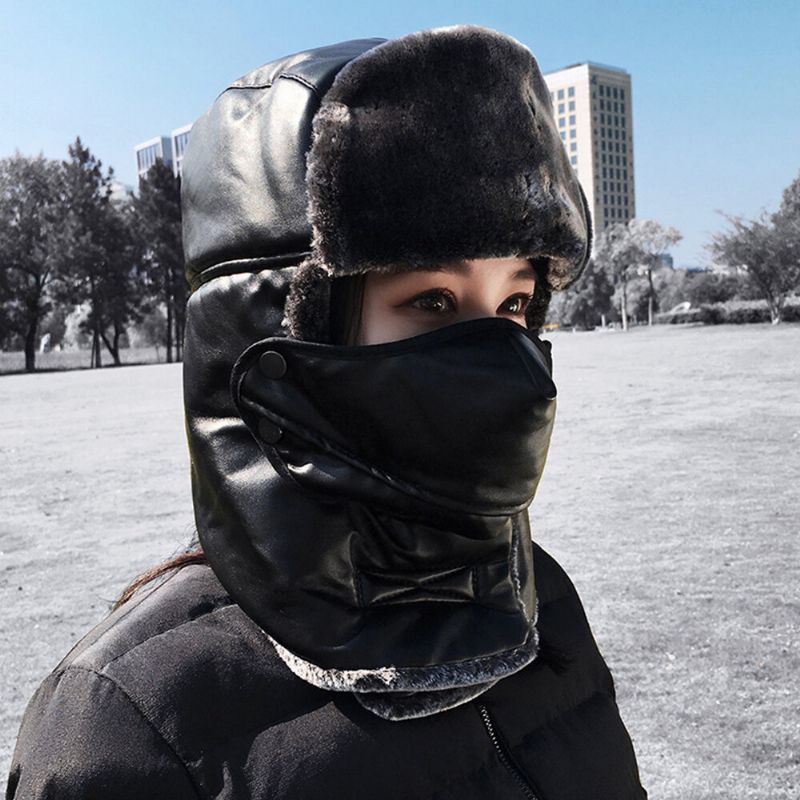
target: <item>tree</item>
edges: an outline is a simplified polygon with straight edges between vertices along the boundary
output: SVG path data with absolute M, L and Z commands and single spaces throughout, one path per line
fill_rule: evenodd
M 782 318 L 782 310 L 785 299 L 797 286 L 800 278 L 798 264 L 792 244 L 783 237 L 783 232 L 777 229 L 764 213 L 758 220 L 748 221 L 740 217 L 723 214 L 733 227 L 732 231 L 714 235 L 710 248 L 714 258 L 721 263 L 741 269 L 747 273 L 754 285 L 758 287 L 769 308 L 772 324 L 778 324 Z
M 175 349 L 175 359 L 181 361 L 186 302 L 188 294 L 188 287 L 184 274 L 184 256 L 182 242 L 180 191 L 180 180 L 174 176 L 171 168 L 158 159 L 140 182 L 138 196 L 134 202 L 137 245 L 145 268 L 152 297 L 163 303 L 166 310 L 165 342 L 167 362 L 173 361 L 173 344 Z
M 628 330 L 628 283 L 635 274 L 642 257 L 642 253 L 632 238 L 627 225 L 621 222 L 611 224 L 597 236 L 594 248 L 594 260 L 599 268 L 605 270 L 610 277 L 614 286 L 620 288 L 620 313 L 623 329 Z
M 782 195 L 782 201 L 778 211 L 772 217 L 776 238 L 776 248 L 779 252 L 778 262 L 781 268 L 787 271 L 788 283 L 794 282 L 794 291 L 800 291 L 800 173 L 796 179 L 785 189 Z
M 58 268 L 52 256 L 63 209 L 63 177 L 59 162 L 47 160 L 42 156 L 26 157 L 18 153 L 11 157 L 0 160 L 0 339 L 6 340 L 10 334 L 17 334 L 24 344 L 26 371 L 34 372 L 38 330 L 42 318 L 50 309 L 50 287 Z
M 646 277 L 648 286 L 647 299 L 647 311 L 648 325 L 652 325 L 654 312 L 658 310 L 658 300 L 653 280 L 653 271 L 660 263 L 660 257 L 682 239 L 682 235 L 676 228 L 669 226 L 663 226 L 655 220 L 649 219 L 630 219 L 627 228 L 633 244 L 638 251 L 638 272 Z
M 562 325 L 570 325 L 585 329 L 591 329 L 601 322 L 602 317 L 609 314 L 612 309 L 611 299 L 613 294 L 613 287 L 606 271 L 592 259 L 587 264 L 579 279 L 566 291 L 556 296 L 553 310 L 553 314 Z
M 139 317 L 138 311 L 141 281 L 137 280 L 133 246 L 131 214 L 124 206 L 115 206 L 111 201 L 113 171 L 110 167 L 104 176 L 101 162 L 82 143 L 79 137 L 69 148 L 69 158 L 64 164 L 64 170 L 68 207 L 61 238 L 62 278 L 59 285 L 59 299 L 74 305 L 88 303 L 89 312 L 84 324 L 92 335 L 91 367 L 102 367 L 101 342 L 107 347 L 116 365 L 120 364 L 119 342 L 126 323 Z
M 769 308 L 772 323 L 777 325 L 782 319 L 782 311 L 786 297 L 800 288 L 800 174 L 783 192 L 781 205 L 776 213 L 770 215 L 763 211 L 754 221 L 720 212 L 731 225 L 732 230 L 714 235 L 708 248 L 717 262 L 744 271 L 766 301 Z

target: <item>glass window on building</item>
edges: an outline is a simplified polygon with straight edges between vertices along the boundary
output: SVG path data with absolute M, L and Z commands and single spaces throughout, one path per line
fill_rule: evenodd
M 189 131 L 178 134 L 175 138 L 175 154 L 177 158 L 181 158 L 184 154 L 189 137 Z
M 569 101 L 569 111 L 574 111 L 575 109 L 575 101 L 573 100 L 571 101 Z
M 571 139 L 574 138 L 576 138 L 576 130 L 575 128 L 571 128 L 569 132 L 569 135 Z
M 599 102 L 600 108 L 601 110 L 605 110 L 605 104 L 603 99 L 602 98 Z
M 620 88 L 620 97 L 623 101 L 625 97 L 624 91 L 624 88 Z
M 574 115 L 570 115 L 569 118 L 569 124 L 571 125 L 575 125 L 576 123 L 576 116 Z
M 627 152 L 626 148 L 626 144 L 624 143 L 623 142 L 622 148 L 622 152 L 625 153 Z
M 623 178 L 626 182 L 627 180 L 627 169 L 623 169 Z
M 561 131 L 560 133 L 561 139 L 565 141 L 566 139 L 566 133 L 565 131 Z
M 575 95 L 575 87 L 573 86 L 568 88 L 568 97 L 574 97 Z
M 565 104 L 563 103 L 559 103 L 558 106 L 558 114 L 564 114 L 565 112 Z
M 577 156 L 574 155 L 570 157 L 571 164 L 573 165 L 577 165 Z
M 564 98 L 564 91 L 563 89 L 559 89 L 558 92 L 557 97 L 558 95 L 558 100 L 563 100 Z
M 570 151 L 572 152 L 576 152 L 577 150 L 577 143 L 575 142 L 571 142 L 570 145 Z

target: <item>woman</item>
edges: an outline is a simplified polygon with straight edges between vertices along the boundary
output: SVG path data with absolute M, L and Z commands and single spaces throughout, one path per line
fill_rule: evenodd
M 164 581 L 135 592 L 74 648 L 39 689 L 26 712 L 13 762 L 9 797 L 532 798 L 644 798 L 629 737 L 619 717 L 612 683 L 571 582 L 554 560 L 531 542 L 527 513 L 544 465 L 556 406 L 548 346 L 537 337 L 551 292 L 575 281 L 589 257 L 590 215 L 553 123 L 548 92 L 530 51 L 510 36 L 476 26 L 452 26 L 385 40 L 354 40 L 286 57 L 255 70 L 228 88 L 194 127 L 183 165 L 184 240 L 191 288 L 185 347 L 185 403 L 197 526 L 201 545 Z

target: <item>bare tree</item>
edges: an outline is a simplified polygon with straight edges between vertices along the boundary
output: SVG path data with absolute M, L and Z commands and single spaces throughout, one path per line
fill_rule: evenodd
M 594 246 L 594 260 L 599 268 L 604 269 L 611 278 L 615 287 L 620 287 L 621 291 L 620 316 L 624 330 L 628 329 L 628 283 L 635 274 L 643 259 L 643 255 L 631 235 L 627 225 L 623 223 L 613 223 L 602 231 L 597 237 Z
M 754 221 L 720 212 L 731 225 L 732 230 L 714 235 L 707 249 L 718 262 L 745 272 L 767 303 L 773 325 L 781 322 L 785 298 L 800 289 L 800 175 L 784 190 L 779 210 L 771 215 L 764 211 Z
M 658 300 L 653 281 L 653 270 L 660 262 L 660 257 L 668 252 L 670 248 L 682 239 L 682 234 L 676 228 L 669 226 L 664 226 L 655 220 L 649 219 L 632 219 L 628 224 L 628 231 L 633 243 L 638 251 L 639 273 L 646 276 L 648 284 L 648 326 L 653 324 L 654 313 L 658 310 Z
M 784 302 L 787 296 L 797 288 L 800 281 L 800 270 L 795 247 L 782 235 L 783 231 L 775 226 L 769 216 L 762 214 L 758 220 L 749 221 L 739 217 L 724 215 L 734 230 L 714 235 L 709 249 L 717 261 L 745 271 L 768 304 L 772 324 L 781 322 Z

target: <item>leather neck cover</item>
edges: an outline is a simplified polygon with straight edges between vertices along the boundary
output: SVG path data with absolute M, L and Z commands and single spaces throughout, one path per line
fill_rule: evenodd
M 537 640 L 535 626 L 536 602 L 527 511 L 544 467 L 555 410 L 555 391 L 546 361 L 530 333 L 509 320 L 484 318 L 398 342 L 368 347 L 341 347 L 270 337 L 246 346 L 231 370 L 230 354 L 252 320 L 237 320 L 237 336 L 196 336 L 199 330 L 209 331 L 217 304 L 235 295 L 246 308 L 248 292 L 264 291 L 257 276 L 229 276 L 193 294 L 186 347 L 185 394 L 198 532 L 209 561 L 233 598 L 266 631 L 291 670 L 322 688 L 353 692 L 372 711 L 393 720 L 428 714 L 464 702 L 536 658 Z M 219 385 L 227 368 L 231 391 L 226 398 Z

